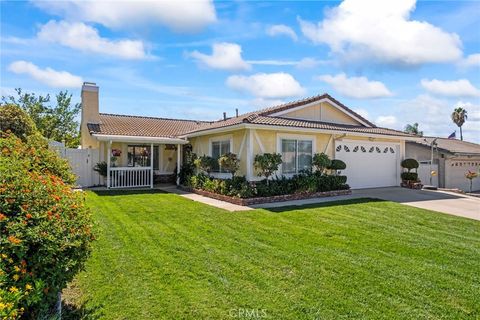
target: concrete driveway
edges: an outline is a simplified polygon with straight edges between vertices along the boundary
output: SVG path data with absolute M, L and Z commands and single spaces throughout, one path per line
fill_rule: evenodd
M 445 213 L 477 220 L 480 220 L 480 198 L 449 192 L 425 190 L 414 190 L 397 187 L 385 188 L 365 189 L 353 190 L 352 196 L 359 197 L 369 197 L 392 201 L 416 207 Z
M 253 206 L 257 208 L 266 208 L 296 205 L 300 205 L 340 200 L 360 198 L 376 198 L 396 202 L 407 205 L 473 219 L 480 221 L 480 198 L 454 193 L 441 191 L 419 190 L 414 190 L 397 187 L 390 187 L 386 188 L 362 189 L 353 190 L 352 195 L 327 198 L 321 198 L 311 199 L 264 204 Z

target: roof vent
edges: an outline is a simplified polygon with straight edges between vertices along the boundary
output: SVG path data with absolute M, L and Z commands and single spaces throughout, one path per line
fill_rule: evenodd
M 223 112 L 223 120 L 226 120 L 227 119 L 226 114 L 226 112 Z

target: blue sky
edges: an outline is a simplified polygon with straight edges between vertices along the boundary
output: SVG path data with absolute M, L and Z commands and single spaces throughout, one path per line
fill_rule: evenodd
M 465 106 L 470 117 L 464 126 L 464 135 L 467 140 L 480 142 L 480 7 L 479 1 L 397 1 L 259 2 L 212 2 L 208 1 L 182 2 L 132 2 L 76 1 L 1 1 L 1 95 L 9 95 L 18 87 L 41 94 L 69 90 L 79 101 L 81 81 L 95 81 L 101 89 L 100 112 L 209 120 L 221 118 L 223 112 L 233 116 L 235 108 L 245 112 L 326 92 L 380 126 L 401 129 L 408 123 L 418 122 L 426 135 L 447 136 L 457 128 L 449 118 L 454 106 Z

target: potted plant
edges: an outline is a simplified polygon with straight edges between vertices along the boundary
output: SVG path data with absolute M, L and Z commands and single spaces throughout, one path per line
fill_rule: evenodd
M 111 159 L 111 165 L 112 167 L 116 167 L 117 166 L 116 162 L 118 158 L 119 157 L 120 157 L 122 152 L 121 151 L 120 149 L 112 149 L 111 152 L 111 156 L 110 161 Z

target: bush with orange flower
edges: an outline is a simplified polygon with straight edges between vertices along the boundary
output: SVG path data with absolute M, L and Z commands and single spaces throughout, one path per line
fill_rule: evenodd
M 0 133 L 0 308 L 0 319 L 12 319 L 22 316 L 28 318 L 36 318 L 49 311 L 56 301 L 58 294 L 83 266 L 90 251 L 92 221 L 90 214 L 85 206 L 83 194 L 73 190 L 74 177 L 65 161 L 46 148 L 46 140 L 37 136 L 30 137 L 24 142 L 12 134 Z

